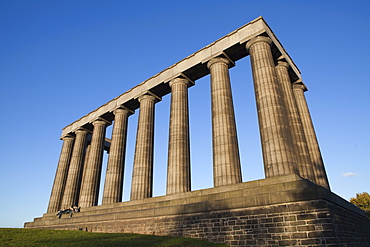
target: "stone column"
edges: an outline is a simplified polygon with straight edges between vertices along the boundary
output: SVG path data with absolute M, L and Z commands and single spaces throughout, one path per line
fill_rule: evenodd
M 94 127 L 91 141 L 88 160 L 85 171 L 84 178 L 82 182 L 81 189 L 79 206 L 83 207 L 87 207 L 96 206 L 98 202 L 101 173 L 103 153 L 103 149 L 105 138 L 105 133 L 108 122 L 104 120 L 99 118 L 92 123 Z
M 315 176 L 316 176 L 316 183 L 330 190 L 329 184 L 320 150 L 319 146 L 312 121 L 304 94 L 307 89 L 301 82 L 302 81 L 298 81 L 293 84 L 293 89 L 294 95 L 297 105 L 301 119 L 305 136 L 308 144 L 308 148 L 312 163 L 313 163 Z
M 91 136 L 92 135 L 88 136 L 87 143 L 85 151 L 85 157 L 84 161 L 82 174 L 81 178 L 81 182 L 85 180 L 84 179 L 86 172 L 86 168 L 89 166 L 87 165 L 88 163 L 90 151 L 91 137 Z
M 123 107 L 115 110 L 114 113 L 115 117 L 114 120 L 114 124 L 112 132 L 110 152 L 108 162 L 105 180 L 103 197 L 102 204 L 109 204 L 123 201 L 122 200 L 123 181 L 126 144 L 127 128 L 128 118 L 130 111 Z
M 282 96 L 282 91 L 278 86 L 274 63 L 271 48 L 272 40 L 267 37 L 258 36 L 247 42 L 246 47 L 249 51 L 251 60 L 255 91 L 262 148 L 265 172 L 265 177 L 272 177 L 294 173 L 294 168 L 295 164 L 290 143 L 289 128 L 287 124 Z
M 171 104 L 170 117 L 169 138 L 168 161 L 167 184 L 167 194 L 171 194 L 185 192 L 191 190 L 190 173 L 190 153 L 189 130 L 188 98 L 188 85 L 189 81 L 186 79 L 176 78 L 170 81 L 169 85 L 171 88 Z
M 213 151 L 214 187 L 238 183 L 242 182 L 239 152 L 233 103 L 229 74 L 229 60 L 222 58 L 214 58 L 209 61 L 207 65 L 210 71 L 211 83 L 212 113 L 212 129 Z
M 61 204 L 65 188 L 65 184 L 67 179 L 68 171 L 70 164 L 75 137 L 71 135 L 68 135 L 62 138 L 63 144 L 60 156 L 56 173 L 52 190 L 49 203 L 47 213 L 55 212 L 61 209 Z
M 81 128 L 75 132 L 76 136 L 75 142 L 69 169 L 65 189 L 61 209 L 69 207 L 73 205 L 78 205 L 78 197 L 80 188 L 81 180 L 81 176 L 83 168 L 83 164 L 85 155 L 86 142 L 87 134 L 88 134 L 87 130 Z
M 278 61 L 278 65 L 276 67 L 276 71 L 279 83 L 282 90 L 282 98 L 283 96 L 286 111 L 289 128 L 292 139 L 293 148 L 296 162 L 296 173 L 302 177 L 310 180 L 316 183 L 316 181 L 309 153 L 307 144 L 299 114 L 294 97 L 292 84 L 288 73 L 289 63 L 282 61 Z
M 131 191 L 131 195 L 130 200 L 135 200 L 147 198 L 152 197 L 153 165 L 153 154 L 154 132 L 154 113 L 155 97 L 151 95 L 143 95 L 138 98 L 140 105 L 140 111 L 139 116 L 135 150 L 132 181 Z

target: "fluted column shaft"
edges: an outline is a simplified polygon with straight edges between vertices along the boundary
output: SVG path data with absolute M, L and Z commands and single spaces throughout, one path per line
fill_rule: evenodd
M 251 60 L 256 98 L 261 139 L 265 173 L 265 177 L 271 177 L 294 173 L 294 158 L 292 154 L 291 138 L 289 134 L 289 129 L 286 119 L 286 113 L 284 109 L 284 103 L 282 97 L 282 93 L 277 82 L 277 78 L 271 48 L 272 39 L 265 37 L 259 36 L 249 41 L 246 46 L 249 51 Z
M 91 137 L 90 135 L 90 141 L 88 137 L 87 145 L 85 151 L 85 157 L 84 161 L 82 174 L 81 177 L 81 184 L 83 180 L 84 182 L 84 178 L 86 173 L 86 168 L 89 166 L 87 165 L 88 163 L 90 151 Z
M 69 169 L 63 198 L 61 208 L 62 209 L 78 204 L 78 197 L 80 189 L 81 179 L 81 175 L 82 173 L 84 160 L 85 156 L 86 140 L 88 132 L 84 129 L 80 129 L 75 132 L 76 136 L 75 142 Z
M 123 180 L 124 170 L 124 166 L 126 146 L 127 127 L 128 119 L 130 112 L 127 108 L 119 108 L 114 111 L 115 118 L 114 119 L 114 124 L 112 132 L 110 151 L 107 168 L 104 187 L 104 192 L 103 197 L 102 204 L 109 204 L 123 201 L 122 200 Z
M 131 195 L 130 200 L 134 200 L 147 198 L 152 197 L 153 169 L 153 155 L 154 133 L 154 113 L 155 97 L 151 95 L 144 95 L 139 97 L 140 109 L 137 132 L 134 160 L 132 182 L 131 191 Z
M 181 193 L 182 192 L 190 191 L 191 187 L 190 178 L 190 158 L 189 125 L 188 100 L 188 80 L 180 78 L 174 78 L 169 84 L 171 88 L 171 102 L 169 136 L 168 162 L 167 183 L 167 194 Z
M 70 164 L 75 136 L 68 135 L 62 138 L 63 144 L 60 156 L 56 173 L 53 186 L 47 211 L 48 213 L 53 212 L 60 210 L 64 192 L 65 188 L 65 184 L 67 179 L 68 171 Z
M 213 152 L 214 185 L 214 187 L 238 183 L 242 182 L 239 152 L 238 145 L 235 118 L 229 74 L 229 60 L 222 58 L 214 58 L 207 63 L 207 65 L 210 71 L 211 83 L 212 113 L 212 130 Z
M 278 61 L 278 65 L 276 67 L 276 71 L 279 83 L 282 90 L 282 96 L 284 100 L 287 117 L 289 128 L 291 134 L 294 153 L 296 162 L 297 162 L 296 167 L 297 171 L 296 173 L 303 177 L 312 181 L 316 183 L 316 180 L 312 166 L 307 144 L 299 114 L 294 97 L 293 92 L 293 87 L 289 75 L 288 70 L 289 66 L 288 62 Z
M 313 163 L 314 171 L 316 179 L 316 183 L 328 189 L 330 189 L 328 180 L 324 165 L 319 146 L 312 121 L 304 94 L 304 92 L 306 89 L 304 85 L 298 83 L 293 84 L 293 89 L 294 95 L 297 105 L 301 119 L 305 136 L 308 144 L 308 148 L 312 163 Z
M 87 207 L 96 206 L 98 202 L 101 173 L 103 153 L 103 149 L 104 145 L 107 122 L 101 119 L 98 119 L 93 122 L 94 127 L 90 147 L 88 161 L 86 165 L 85 174 L 84 173 L 81 189 L 80 200 L 79 205 L 82 207 Z

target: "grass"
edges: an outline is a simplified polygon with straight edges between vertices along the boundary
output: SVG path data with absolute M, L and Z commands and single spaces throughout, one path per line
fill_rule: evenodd
M 60 246 L 65 247 L 69 246 L 88 247 L 94 246 L 95 247 L 113 247 L 117 246 L 134 247 L 186 247 L 216 247 L 227 246 L 222 244 L 216 244 L 201 240 L 179 237 L 156 236 L 150 235 L 133 234 L 123 233 L 96 233 L 80 231 L 48 230 L 50 229 L 33 229 L 11 228 L 0 228 L 0 246 L 14 247 L 29 246 L 45 247 Z

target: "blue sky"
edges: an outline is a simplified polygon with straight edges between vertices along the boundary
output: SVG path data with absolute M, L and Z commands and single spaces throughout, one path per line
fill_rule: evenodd
M 336 194 L 348 199 L 357 193 L 370 190 L 370 134 L 368 129 L 370 121 L 370 83 L 369 79 L 370 65 L 369 1 L 223 1 L 219 0 L 205 1 L 49 1 L 0 0 L 0 108 L 2 113 L 0 147 L 0 212 L 0 227 L 22 227 L 24 223 L 42 215 L 46 210 L 62 143 L 59 139 L 62 128 L 164 69 L 254 19 L 262 15 L 301 71 L 303 80 L 309 89 L 306 95 L 317 134 L 332 190 Z M 230 70 L 244 182 L 264 178 L 252 82 L 250 62 L 248 57 L 237 62 L 235 67 Z M 192 189 L 212 188 L 212 168 L 209 76 L 196 81 L 196 86 L 189 89 L 192 175 Z M 154 184 L 154 196 L 165 195 L 165 189 L 170 96 L 166 95 L 156 106 Z M 128 140 L 124 190 L 124 200 L 129 200 L 130 184 L 138 111 L 129 120 Z M 111 127 L 107 129 L 108 138 L 111 133 Z

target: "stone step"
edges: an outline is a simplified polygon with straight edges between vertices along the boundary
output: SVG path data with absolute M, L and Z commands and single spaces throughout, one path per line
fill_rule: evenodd
M 44 226 L 56 224 L 77 223 L 96 221 L 100 221 L 126 219 L 183 214 L 198 212 L 204 212 L 212 210 L 222 210 L 232 208 L 248 207 L 252 206 L 265 205 L 271 202 L 286 201 L 290 201 L 294 200 L 292 191 L 301 189 L 308 186 L 303 184 L 313 184 L 295 175 L 289 175 L 287 176 L 277 177 L 270 179 L 265 179 L 227 186 L 183 193 L 134 201 L 118 203 L 87 208 L 82 208 L 81 212 L 73 214 L 71 219 L 66 213 L 59 220 L 54 213 L 45 214 L 42 220 L 35 221 L 33 225 Z
M 37 218 L 31 223 L 26 223 L 24 227 L 45 227 L 59 225 L 77 224 L 91 222 L 113 221 L 129 219 L 136 219 L 148 217 L 163 217 L 215 211 L 245 208 L 300 201 L 305 201 L 326 198 L 338 204 L 346 205 L 346 207 L 352 207 L 351 210 L 356 210 L 357 208 L 342 202 L 340 198 L 324 188 L 300 177 L 296 174 L 271 178 L 226 186 L 165 196 L 150 198 L 134 201 L 124 202 L 87 208 L 82 208 L 80 213 L 73 213 L 71 219 L 68 214 L 64 214 L 59 220 L 54 212 L 46 214 L 41 218 Z

